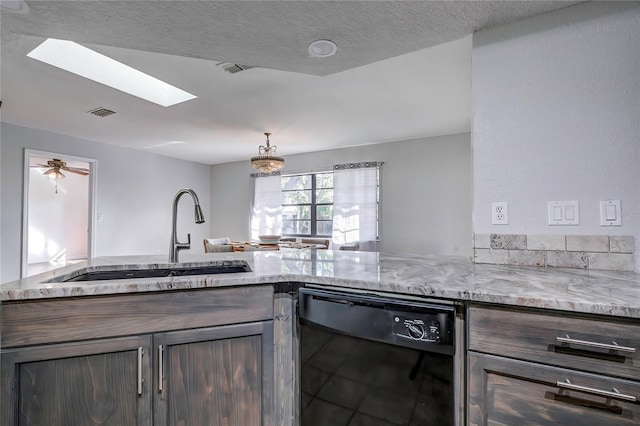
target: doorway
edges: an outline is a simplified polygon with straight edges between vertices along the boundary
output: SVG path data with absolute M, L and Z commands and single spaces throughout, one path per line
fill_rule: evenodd
M 25 149 L 23 209 L 22 256 L 21 274 L 23 278 L 91 258 L 94 250 L 94 226 L 93 222 L 96 160 L 63 154 Z

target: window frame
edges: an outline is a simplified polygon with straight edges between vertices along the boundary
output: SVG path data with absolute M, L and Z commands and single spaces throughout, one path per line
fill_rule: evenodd
M 283 175 L 281 177 L 310 176 L 311 178 L 311 189 L 304 189 L 304 191 L 311 191 L 311 199 L 309 203 L 303 203 L 289 204 L 281 203 L 282 208 L 284 213 L 285 208 L 293 206 L 309 206 L 310 212 L 310 218 L 293 220 L 295 222 L 310 221 L 310 233 L 308 234 L 293 233 L 287 234 L 284 233 L 284 222 L 291 222 L 283 217 L 283 230 L 282 237 L 288 237 L 317 238 L 331 238 L 332 233 L 326 234 L 318 234 L 317 230 L 318 221 L 323 222 L 328 222 L 332 223 L 333 219 L 333 209 L 331 219 L 317 219 L 317 208 L 320 206 L 329 206 L 333 207 L 333 201 L 330 203 L 317 203 L 317 189 L 334 189 L 333 185 L 329 188 L 318 188 L 317 181 L 317 175 L 328 174 L 333 174 L 333 170 L 327 170 L 325 171 L 295 173 Z M 281 189 L 281 194 L 288 192 L 302 191 L 300 189 L 290 190 Z

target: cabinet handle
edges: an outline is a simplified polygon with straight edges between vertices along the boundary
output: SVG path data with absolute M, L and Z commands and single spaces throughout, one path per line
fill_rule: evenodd
M 143 376 L 142 372 L 143 366 L 142 358 L 143 358 L 144 351 L 142 347 L 138 347 L 138 368 L 137 387 L 137 391 L 138 395 L 142 395 L 143 389 Z
M 163 345 L 159 345 L 158 348 L 158 391 L 161 392 L 163 391 Z
M 557 342 L 565 344 L 571 344 L 590 347 L 603 349 L 607 349 L 615 351 L 634 353 L 636 352 L 636 348 L 621 346 L 614 342 L 611 344 L 601 343 L 581 340 L 573 339 L 568 336 L 564 337 L 556 337 Z
M 557 381 L 556 384 L 558 387 L 572 390 L 581 391 L 586 393 L 628 401 L 633 402 L 637 400 L 635 396 L 631 395 L 622 394 L 615 388 L 609 391 L 593 388 L 572 384 L 569 379 L 565 379 L 565 381 Z

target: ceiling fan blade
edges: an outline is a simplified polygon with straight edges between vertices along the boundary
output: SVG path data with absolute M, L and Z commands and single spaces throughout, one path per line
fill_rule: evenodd
M 88 175 L 89 175 L 89 170 L 85 169 L 86 168 L 67 167 L 63 167 L 62 169 L 69 172 L 85 176 Z
M 30 165 L 30 167 L 35 168 L 46 168 L 50 167 L 50 166 L 42 164 L 38 164 L 34 165 Z

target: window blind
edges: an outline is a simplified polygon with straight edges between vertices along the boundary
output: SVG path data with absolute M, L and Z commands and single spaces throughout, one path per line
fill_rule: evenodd
M 258 240 L 259 235 L 281 235 L 282 229 L 281 183 L 279 174 L 274 176 L 256 177 L 252 179 L 254 186 L 251 210 L 251 240 Z
M 378 229 L 378 169 L 379 163 L 359 163 L 334 166 L 334 192 L 332 241 L 335 249 L 344 244 L 359 243 L 361 250 L 377 251 Z

